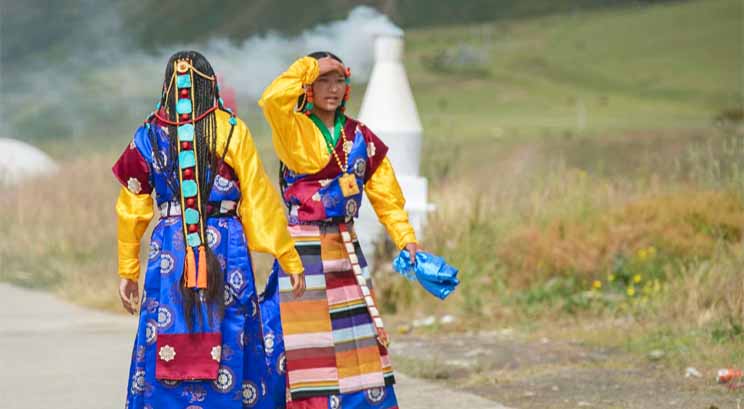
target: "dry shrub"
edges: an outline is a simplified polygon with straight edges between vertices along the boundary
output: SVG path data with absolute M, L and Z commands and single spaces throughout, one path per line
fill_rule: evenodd
M 52 177 L 28 180 L 0 196 L 0 229 L 5 239 L 0 242 L 0 280 L 34 288 L 51 288 L 78 303 L 100 307 L 113 307 L 117 304 L 116 291 L 118 283 L 116 272 L 116 228 L 114 208 L 118 185 L 110 171 L 114 154 L 98 154 L 78 159 L 62 165 L 60 172 Z
M 691 327 L 710 325 L 738 325 L 740 329 L 744 322 L 744 280 L 741 273 L 744 262 L 744 251 L 738 246 L 726 246 L 717 250 L 711 259 L 698 262 L 684 267 L 680 273 L 680 280 L 670 280 L 666 293 L 665 307 L 661 313 L 664 319 L 686 322 Z
M 737 195 L 725 192 L 684 190 L 679 192 L 645 198 L 629 203 L 618 209 L 598 213 L 585 218 L 555 220 L 543 226 L 531 225 L 517 229 L 506 238 L 498 253 L 499 257 L 505 265 L 510 285 L 523 288 L 552 276 L 576 276 L 588 279 L 602 275 L 608 272 L 614 259 L 619 255 L 631 256 L 640 249 L 650 246 L 656 247 L 663 256 L 681 261 L 709 257 L 720 240 L 727 242 L 738 242 L 741 238 L 744 221 L 744 206 Z

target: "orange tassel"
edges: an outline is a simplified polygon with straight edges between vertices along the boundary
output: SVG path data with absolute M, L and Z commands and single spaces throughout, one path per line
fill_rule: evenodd
M 185 271 L 186 277 L 186 288 L 193 288 L 197 285 L 196 278 L 196 267 L 195 256 L 193 250 L 190 246 L 187 246 L 186 253 Z
M 199 268 L 197 278 L 197 287 L 201 289 L 207 289 L 207 267 L 206 252 L 205 248 L 202 244 L 199 248 Z

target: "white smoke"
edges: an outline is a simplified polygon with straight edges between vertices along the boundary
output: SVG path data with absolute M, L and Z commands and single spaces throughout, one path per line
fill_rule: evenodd
M 116 77 L 122 79 L 120 92 L 127 94 L 132 92 L 132 83 L 146 81 L 160 83 L 167 59 L 176 51 L 193 49 L 202 53 L 210 62 L 222 81 L 235 89 L 237 93 L 257 100 L 266 86 L 295 60 L 314 51 L 329 51 L 340 57 L 352 70 L 352 80 L 357 83 L 365 83 L 369 78 L 373 61 L 373 42 L 376 35 L 390 33 L 404 33 L 387 16 L 368 6 L 358 6 L 351 11 L 346 19 L 320 25 L 307 30 L 298 36 L 290 37 L 275 33 L 253 36 L 236 45 L 228 39 L 212 39 L 204 45 L 192 44 L 183 44 L 161 49 L 153 56 L 142 52 L 129 53 L 125 60 L 133 62 L 116 68 Z
M 104 132 L 118 134 L 120 130 L 131 131 L 134 118 L 142 119 L 150 110 L 159 97 L 166 61 L 175 51 L 194 50 L 201 52 L 211 62 L 223 85 L 233 89 L 244 104 L 239 109 L 256 109 L 256 103 L 264 88 L 296 59 L 314 51 L 330 51 L 342 58 L 352 71 L 352 80 L 358 84 L 368 81 L 373 61 L 373 41 L 376 35 L 384 33 L 403 33 L 387 16 L 368 6 L 360 6 L 353 9 L 345 19 L 313 27 L 296 36 L 287 36 L 275 33 L 253 36 L 237 44 L 227 39 L 213 39 L 204 44 L 182 44 L 160 49 L 152 54 L 133 48 L 123 29 L 117 16 L 107 15 L 98 21 L 105 27 L 107 42 L 98 48 L 73 51 L 61 66 L 44 62 L 36 69 L 30 70 L 21 80 L 24 85 L 21 91 L 3 95 L 3 101 L 16 101 L 11 105 L 4 105 L 3 119 L 28 118 L 28 109 L 38 109 L 41 104 L 56 114 L 54 121 L 60 121 L 53 129 L 59 133 L 51 136 L 91 138 L 91 126 L 102 126 Z M 21 125 L 10 131 L 22 139 L 29 139 Z
M 402 30 L 394 25 L 388 17 L 367 6 L 361 6 L 352 10 L 346 19 L 318 26 L 306 31 L 297 37 L 290 38 L 274 34 L 249 38 L 237 47 L 224 40 L 211 41 L 204 51 L 216 71 L 221 73 L 226 83 L 236 89 L 238 93 L 257 99 L 271 80 L 289 66 L 295 59 L 314 51 L 329 51 L 339 56 L 352 70 L 352 80 L 358 83 L 367 82 L 371 71 L 373 60 L 373 43 L 376 35 L 393 32 L 402 34 Z

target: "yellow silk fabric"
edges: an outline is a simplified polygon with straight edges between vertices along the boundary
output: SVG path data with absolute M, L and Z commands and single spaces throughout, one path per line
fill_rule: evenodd
M 318 61 L 311 57 L 305 57 L 298 60 L 290 66 L 288 70 L 275 79 L 264 92 L 258 104 L 263 109 L 264 115 L 273 130 L 272 135 L 273 144 L 278 157 L 291 170 L 300 174 L 315 174 L 324 168 L 330 159 L 330 155 L 321 132 L 311 119 L 301 112 L 295 110 L 299 98 L 304 92 L 303 85 L 311 85 L 319 75 Z
M 259 104 L 272 130 L 272 138 L 277 157 L 293 171 L 300 174 L 313 174 L 323 169 L 330 159 L 322 133 L 310 118 L 295 109 L 299 97 L 304 93 L 303 86 L 311 84 L 319 77 L 318 61 L 311 57 L 303 57 L 291 65 L 288 70 L 275 79 L 264 92 Z M 405 200 L 389 160 L 385 158 L 365 186 L 365 190 L 380 221 L 385 227 L 394 242 L 400 249 L 407 244 L 416 242 L 415 232 L 409 222 L 407 213 L 404 209 Z
M 365 185 L 365 192 L 380 221 L 385 227 L 392 240 L 400 250 L 410 243 L 416 243 L 417 241 L 414 229 L 409 222 L 408 215 L 404 209 L 405 205 L 405 199 L 398 182 L 392 165 L 386 156 L 383 161 L 372 175 Z
M 118 218 L 118 271 L 120 276 L 137 282 L 140 272 L 140 263 L 139 259 L 140 247 L 140 241 L 154 214 L 152 197 L 148 194 L 134 194 L 126 188 L 122 187 L 115 207 Z
M 294 246 L 294 242 L 287 229 L 287 221 L 284 211 L 284 205 L 266 173 L 256 150 L 250 131 L 243 121 L 238 119 L 224 160 L 236 173 L 242 193 L 238 211 L 247 238 L 249 250 L 273 254 L 283 269 L 290 274 L 298 274 L 303 272 L 302 262 Z M 137 257 L 139 252 L 139 242 L 152 216 L 152 200 L 149 195 L 134 195 L 127 191 L 129 194 L 137 197 L 137 205 L 131 206 L 132 200 L 124 200 L 120 197 L 116 207 L 119 218 L 119 236 L 120 276 L 127 278 L 139 276 L 139 261 L 133 261 L 131 257 Z M 221 156 L 230 130 L 229 114 L 216 110 L 217 134 L 217 151 Z M 148 197 L 149 210 L 144 209 L 144 197 Z M 122 237 L 127 244 L 122 247 Z M 135 242 L 137 246 L 136 250 L 132 248 Z M 145 224 L 140 229 L 140 223 Z

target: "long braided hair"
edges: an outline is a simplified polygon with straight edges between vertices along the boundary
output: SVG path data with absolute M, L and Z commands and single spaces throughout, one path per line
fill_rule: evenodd
M 169 120 L 167 135 L 169 142 L 165 157 L 161 156 L 157 137 L 151 129 L 149 136 L 155 153 L 154 158 L 159 169 L 163 172 L 169 188 L 177 201 L 182 204 L 181 191 L 179 184 L 178 135 L 177 126 L 172 123 L 177 121 L 176 104 L 178 100 L 178 89 L 172 84 L 174 77 L 174 66 L 178 60 L 189 60 L 194 69 L 212 79 L 206 78 L 201 75 L 193 75 L 193 110 L 192 114 L 195 119 L 211 110 L 213 110 L 194 124 L 194 150 L 199 159 L 196 164 L 196 180 L 199 192 L 197 209 L 205 209 L 209 198 L 218 169 L 230 142 L 229 137 L 221 157 L 217 152 L 217 125 L 214 107 L 231 114 L 222 104 L 214 71 L 211 65 L 203 55 L 195 51 L 181 51 L 172 55 L 166 65 L 162 97 L 156 113 L 148 119 L 149 124 L 157 120 L 155 116 Z M 186 323 L 191 330 L 196 317 L 201 317 L 203 301 L 207 303 L 210 322 L 216 317 L 221 317 L 224 311 L 224 274 L 218 259 L 208 245 L 204 245 L 207 268 L 207 288 L 203 290 L 188 288 L 185 283 L 186 275 L 184 273 L 180 287 Z M 207 226 L 206 222 L 209 215 L 203 210 L 200 214 L 202 226 Z

